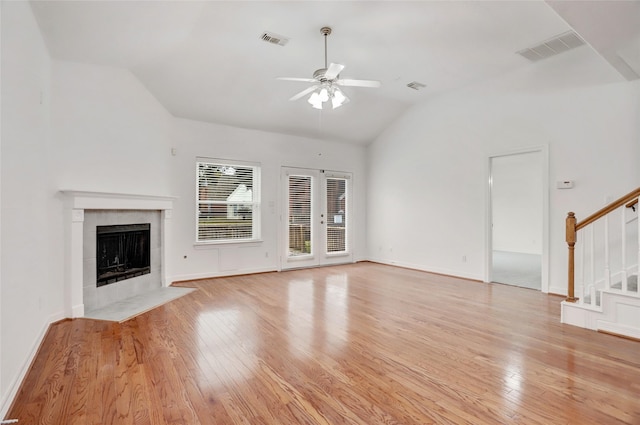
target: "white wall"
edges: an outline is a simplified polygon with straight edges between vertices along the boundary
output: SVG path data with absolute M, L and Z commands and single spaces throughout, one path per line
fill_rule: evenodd
M 281 204 L 280 172 L 282 166 L 290 166 L 352 172 L 354 187 L 354 257 L 356 261 L 366 258 L 365 235 L 365 152 L 364 147 L 259 131 L 242 129 L 175 118 L 172 133 L 173 145 L 178 153 L 172 159 L 172 193 L 178 195 L 173 214 L 174 242 L 170 256 L 169 274 L 173 280 L 181 280 L 212 276 L 279 269 L 279 215 Z M 220 245 L 205 247 L 195 247 L 195 157 L 205 157 L 256 162 L 260 163 L 262 176 L 262 243 Z
M 80 190 L 153 195 L 170 195 L 172 177 L 169 172 L 170 164 L 170 125 L 172 117 L 146 89 L 132 73 L 123 69 L 61 61 L 53 61 L 53 74 L 52 124 L 55 149 L 53 158 L 56 165 L 52 176 L 57 189 Z
M 491 162 L 491 205 L 493 229 L 492 246 L 493 250 L 535 254 L 542 255 L 543 210 L 542 151 L 492 157 Z
M 61 249 L 53 239 L 57 218 L 55 194 L 50 177 L 50 157 L 52 150 L 49 134 L 50 69 L 51 63 L 28 2 L 2 2 L 2 61 L 2 114 L 1 203 L 2 207 L 0 227 L 2 236 L 1 243 L 0 271 L 2 283 L 1 294 L 1 352 L 0 375 L 2 379 L 0 387 L 0 413 L 4 414 L 22 375 L 50 321 L 60 318 L 59 313 L 62 309 L 62 281 L 61 262 L 56 263 L 56 253 Z
M 485 271 L 487 157 L 495 153 L 549 144 L 550 160 L 550 184 L 567 179 L 575 180 L 577 186 L 571 190 L 550 189 L 550 292 L 566 292 L 566 247 L 564 241 L 564 220 L 568 211 L 575 211 L 578 217 L 584 217 L 601 206 L 605 195 L 619 196 L 638 186 L 639 129 L 638 122 L 640 82 L 624 82 L 610 67 L 586 46 L 536 64 L 525 65 L 519 71 L 490 82 L 431 99 L 413 108 L 391 126 L 369 148 L 368 168 L 371 172 L 368 184 L 368 247 L 371 258 L 379 261 L 483 280 Z

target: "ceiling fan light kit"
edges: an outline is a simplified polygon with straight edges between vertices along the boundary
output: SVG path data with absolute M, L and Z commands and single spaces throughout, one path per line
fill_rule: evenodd
M 313 108 L 323 110 L 323 104 L 331 99 L 332 108 L 335 109 L 341 106 L 349 100 L 340 89 L 336 87 L 331 87 L 328 89 L 323 87 L 315 90 L 308 99 L 308 103 L 312 105 Z
M 320 31 L 324 38 L 324 67 L 315 71 L 312 79 L 306 78 L 301 78 L 279 77 L 280 80 L 295 81 L 314 83 L 312 86 L 296 94 L 289 99 L 291 102 L 297 100 L 309 94 L 308 102 L 313 108 L 322 110 L 324 103 L 331 101 L 332 108 L 335 109 L 349 102 L 349 98 L 336 86 L 370 87 L 375 88 L 380 87 L 380 82 L 371 80 L 340 79 L 339 74 L 346 66 L 334 63 L 327 65 L 327 37 L 332 31 L 330 27 L 323 27 Z

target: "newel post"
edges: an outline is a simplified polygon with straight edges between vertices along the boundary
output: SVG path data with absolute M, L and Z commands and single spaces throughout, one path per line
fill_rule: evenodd
M 566 300 L 568 302 L 575 302 L 578 300 L 575 296 L 574 287 L 575 270 L 574 257 L 574 249 L 576 241 L 576 220 L 574 212 L 569 212 L 566 219 L 566 241 L 568 245 L 568 292 Z

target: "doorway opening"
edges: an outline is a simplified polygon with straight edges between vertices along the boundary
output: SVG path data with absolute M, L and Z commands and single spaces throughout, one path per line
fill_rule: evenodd
M 488 281 L 524 287 L 548 292 L 547 266 L 548 262 L 547 237 L 547 207 L 546 148 L 534 149 L 491 156 L 489 160 L 489 197 L 490 201 L 489 230 Z

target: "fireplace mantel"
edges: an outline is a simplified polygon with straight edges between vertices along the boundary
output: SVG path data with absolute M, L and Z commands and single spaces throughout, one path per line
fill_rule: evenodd
M 175 197 L 148 195 L 126 194 L 119 193 L 97 192 L 66 190 L 62 190 L 67 202 L 67 208 L 76 209 L 121 209 L 125 210 L 129 209 L 146 210 L 171 210 Z
M 160 211 L 161 215 L 161 278 L 163 286 L 167 286 L 171 283 L 167 281 L 167 262 L 166 247 L 170 245 L 171 235 L 169 221 L 172 216 L 173 203 L 176 198 L 167 196 L 144 195 L 70 190 L 62 190 L 65 200 L 65 316 L 72 318 L 84 316 L 83 286 L 83 246 L 84 216 L 85 210 L 137 210 Z

